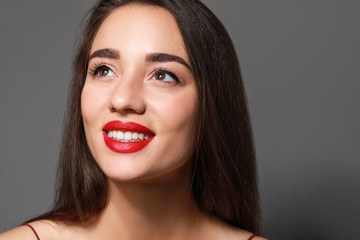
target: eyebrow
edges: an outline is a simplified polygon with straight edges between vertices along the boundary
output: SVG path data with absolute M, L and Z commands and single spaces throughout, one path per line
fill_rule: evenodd
M 150 53 L 152 54 L 148 54 L 145 59 L 146 62 L 169 62 L 174 61 L 184 65 L 185 66 L 189 69 L 191 69 L 189 65 L 190 64 L 187 64 L 185 60 L 180 57 L 174 55 L 163 53 Z
M 146 55 L 145 60 L 147 62 L 173 62 L 171 61 L 177 62 L 185 66 L 189 69 L 192 69 L 189 65 L 185 60 L 180 57 L 174 55 L 163 53 L 151 53 Z M 106 48 L 104 49 L 97 50 L 91 54 L 89 60 L 90 60 L 97 57 L 103 58 L 120 59 L 120 53 L 117 49 Z
M 114 49 L 111 49 L 107 48 L 105 49 L 101 49 L 96 51 L 91 54 L 89 60 L 91 60 L 93 58 L 98 57 L 103 58 L 120 59 L 120 54 L 118 50 Z

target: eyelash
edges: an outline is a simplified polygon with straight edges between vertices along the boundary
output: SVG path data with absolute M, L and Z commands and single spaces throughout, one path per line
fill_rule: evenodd
M 110 69 L 112 71 L 110 67 L 105 64 L 107 63 L 103 62 L 98 62 L 100 63 L 97 63 L 91 66 L 88 71 L 89 74 L 94 77 L 96 76 L 97 72 L 101 67 L 105 67 Z
M 158 73 L 163 72 L 169 75 L 175 80 L 176 84 L 182 83 L 181 82 L 178 77 L 175 73 L 168 69 L 159 67 L 160 68 L 155 68 L 152 72 L 152 77 L 153 77 Z M 163 81 L 162 82 L 166 83 L 170 83 L 172 82 Z
M 182 83 L 181 82 L 176 74 L 172 71 L 166 68 L 159 67 L 154 69 L 153 68 L 152 75 L 151 73 L 152 79 L 157 73 L 162 72 L 163 72 L 169 75 L 175 80 L 176 84 Z M 103 67 L 107 68 L 113 72 L 113 70 L 104 62 L 98 62 L 100 63 L 96 63 L 90 67 L 89 68 L 88 72 L 91 76 L 96 77 L 98 70 Z M 162 81 L 164 83 L 169 84 L 172 82 Z

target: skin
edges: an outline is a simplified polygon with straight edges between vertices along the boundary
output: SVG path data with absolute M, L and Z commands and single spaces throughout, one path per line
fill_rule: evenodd
M 98 57 L 91 59 L 89 66 L 90 70 L 99 63 L 107 65 L 111 70 L 97 76 L 88 74 L 82 94 L 81 104 L 87 141 L 94 157 L 108 178 L 109 182 L 109 203 L 99 216 L 95 217 L 85 224 L 71 225 L 44 220 L 31 223 L 38 233 L 41 239 L 115 239 L 175 239 L 248 239 L 252 234 L 205 215 L 200 211 L 191 195 L 189 179 L 191 178 L 188 164 L 194 149 L 191 139 L 195 130 L 196 103 L 197 97 L 195 83 L 190 68 L 176 61 L 164 62 L 147 62 L 146 55 L 153 53 L 163 53 L 175 55 L 181 58 L 189 65 L 188 58 L 181 35 L 174 18 L 167 10 L 151 6 L 129 5 L 117 9 L 109 15 L 100 28 L 94 40 L 91 52 L 107 48 L 115 49 L 121 54 L 119 59 Z M 153 141 L 145 148 L 137 152 L 129 154 L 113 152 L 104 143 L 102 132 L 104 124 L 111 120 L 134 121 L 151 129 L 156 135 Z M 29 227 L 20 227 L 0 235 L 0 239 L 36 239 Z M 170 70 L 178 76 L 180 84 L 173 81 L 165 82 L 154 78 L 154 71 L 157 67 Z
M 187 56 L 180 33 L 175 22 L 167 12 L 159 11 L 163 14 L 155 18 L 152 13 L 145 18 L 143 14 L 149 13 L 142 7 L 133 5 L 134 12 L 121 9 L 114 11 L 104 22 L 100 28 L 94 40 L 90 55 L 96 51 L 103 49 L 113 49 L 119 52 L 119 59 L 104 58 L 96 57 L 90 60 L 88 69 L 94 69 L 100 63 L 105 64 L 111 68 L 110 72 L 105 76 L 93 76 L 88 73 L 82 95 L 81 104 L 86 136 L 91 152 L 101 168 L 110 180 L 121 182 L 142 182 L 157 181 L 166 173 L 175 172 L 188 161 L 193 151 L 193 145 L 190 140 L 194 130 L 197 93 L 194 79 L 190 70 L 184 65 L 174 61 L 168 62 L 146 62 L 146 56 L 155 53 L 164 53 L 178 56 L 188 63 Z M 142 150 L 134 153 L 120 153 L 110 150 L 104 143 L 102 132 L 103 126 L 108 122 L 113 120 L 130 121 L 138 123 L 150 129 L 156 134 L 154 139 Z M 156 80 L 154 69 L 170 69 L 182 82 L 178 83 L 167 75 L 167 81 Z M 162 24 L 167 20 L 168 24 Z

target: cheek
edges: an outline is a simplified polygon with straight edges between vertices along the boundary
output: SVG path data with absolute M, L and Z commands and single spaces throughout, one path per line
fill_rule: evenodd
M 102 129 L 100 118 L 103 115 L 104 107 L 106 107 L 106 99 L 104 99 L 104 93 L 97 88 L 89 84 L 85 84 L 82 91 L 81 98 L 81 109 L 84 127 L 86 139 L 93 156 L 97 159 L 99 157 L 97 156 L 98 152 L 96 146 L 99 146 L 101 140 L 98 136 L 99 129 Z
M 85 128 L 88 128 L 91 123 L 96 120 L 96 118 L 100 116 L 100 112 L 104 109 L 104 106 L 105 102 L 102 96 L 101 91 L 94 89 L 92 87 L 85 84 L 85 85 L 82 91 L 81 98 L 81 110 Z
M 173 101 L 169 101 L 168 110 L 165 114 L 168 116 L 168 124 L 170 124 L 177 130 L 187 130 L 185 129 L 191 130 L 193 130 L 188 128 L 192 128 L 195 117 L 195 110 L 196 106 L 195 102 L 191 99 L 187 98 L 184 98 L 180 100 L 182 101 L 176 101 L 176 99 Z
M 156 108 L 156 117 L 157 121 L 161 124 L 163 131 L 166 131 L 170 134 L 176 134 L 176 137 L 186 138 L 188 139 L 189 135 L 193 135 L 196 115 L 197 103 L 197 97 L 195 88 L 194 88 L 178 94 L 174 94 L 166 98 L 161 99 L 154 104 L 154 108 Z

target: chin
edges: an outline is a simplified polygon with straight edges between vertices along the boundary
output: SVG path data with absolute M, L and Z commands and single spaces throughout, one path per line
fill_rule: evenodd
M 170 166 L 162 166 L 164 167 L 156 166 L 150 166 L 131 164 L 128 165 L 123 162 L 121 164 L 117 164 L 118 166 L 110 165 L 112 166 L 105 166 L 101 167 L 108 179 L 114 182 L 133 183 L 165 183 L 170 183 L 176 181 L 187 182 L 183 179 L 190 179 L 185 176 L 190 176 L 189 166 L 188 162 L 185 162 Z

